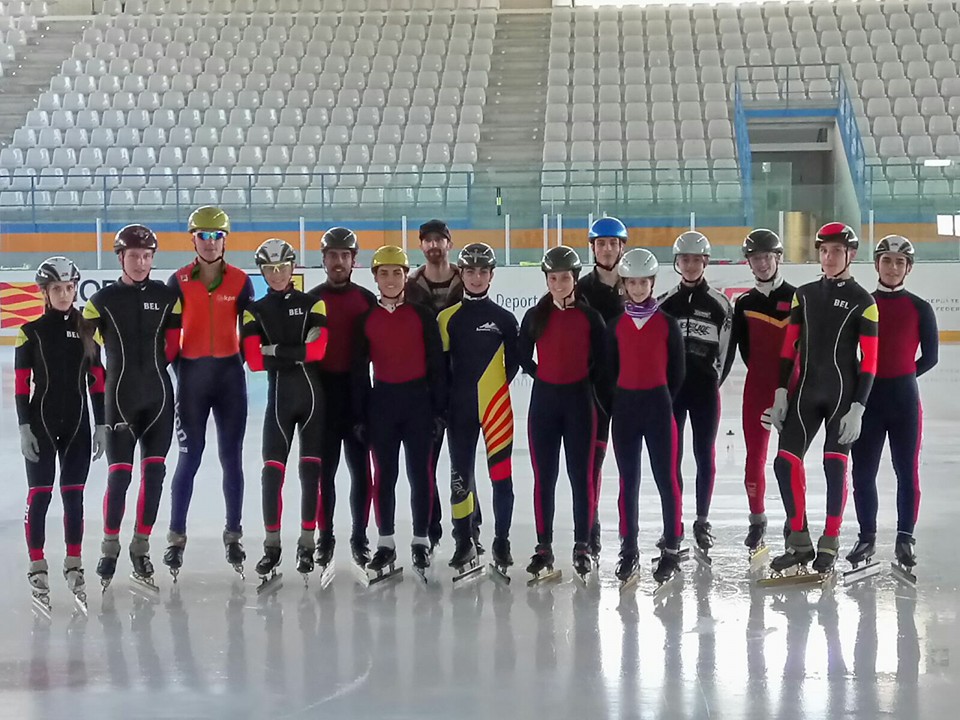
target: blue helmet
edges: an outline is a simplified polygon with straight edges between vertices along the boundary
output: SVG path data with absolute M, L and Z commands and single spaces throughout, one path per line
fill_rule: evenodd
M 618 219 L 614 217 L 604 217 L 597 220 L 591 225 L 588 235 L 588 239 L 592 241 L 597 238 L 604 237 L 614 237 L 619 239 L 623 242 L 628 241 L 628 233 L 624 224 Z

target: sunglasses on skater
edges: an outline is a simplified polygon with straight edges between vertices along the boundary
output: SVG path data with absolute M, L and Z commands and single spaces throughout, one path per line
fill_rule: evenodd
M 289 267 L 292 267 L 293 263 L 289 262 L 276 263 L 270 264 L 264 264 L 260 266 L 262 271 L 265 273 L 278 273 L 283 271 Z
M 202 241 L 215 241 L 224 240 L 226 236 L 225 232 L 220 230 L 214 231 L 205 231 L 199 230 L 194 232 L 194 237 Z

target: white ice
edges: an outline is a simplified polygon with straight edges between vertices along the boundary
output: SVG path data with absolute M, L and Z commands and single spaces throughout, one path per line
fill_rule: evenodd
M 14 424 L 12 350 L 0 349 L 0 454 L 5 468 L 0 506 L 0 540 L 8 574 L 0 587 L 0 609 L 6 619 L 0 638 L 0 717 L 273 718 L 304 717 L 383 718 L 879 718 L 952 718 L 959 692 L 950 657 L 960 649 L 960 565 L 956 561 L 955 522 L 960 509 L 956 441 L 960 418 L 960 348 L 944 347 L 941 364 L 921 384 L 925 409 L 921 515 L 917 535 L 919 585 L 912 593 L 887 575 L 895 531 L 895 482 L 886 456 L 881 475 L 880 549 L 883 575 L 851 589 L 765 594 L 752 590 L 743 540 L 747 513 L 742 474 L 743 452 L 739 421 L 742 368 L 725 385 L 712 520 L 718 538 L 712 579 L 687 564 L 682 588 L 656 611 L 648 562 L 659 531 L 659 502 L 645 461 L 641 506 L 642 581 L 637 591 L 621 599 L 613 573 L 617 552 L 617 475 L 611 451 L 605 466 L 601 513 L 604 548 L 599 586 L 583 590 L 572 581 L 570 487 L 561 479 L 558 492 L 556 550 L 565 577 L 560 585 L 528 590 L 523 568 L 534 543 L 531 470 L 524 429 L 530 382 L 517 382 L 513 393 L 518 426 L 514 459 L 516 496 L 513 584 L 505 589 L 487 579 L 454 589 L 446 562 L 452 550 L 445 507 L 445 538 L 434 564 L 439 583 L 424 588 L 412 576 L 406 544 L 410 538 L 408 496 L 403 477 L 399 483 L 397 540 L 406 578 L 399 584 L 367 590 L 355 582 L 349 566 L 348 478 L 343 467 L 339 478 L 337 574 L 329 588 L 305 587 L 293 568 L 299 486 L 294 476 L 286 481 L 284 586 L 270 602 L 258 601 L 253 570 L 263 537 L 259 500 L 260 432 L 265 386 L 262 375 L 250 381 L 251 410 L 245 447 L 247 580 L 243 584 L 224 560 L 221 541 L 223 504 L 212 428 L 190 511 L 185 567 L 175 588 L 161 562 L 169 505 L 166 487 L 152 552 L 161 591 L 156 605 L 131 594 L 125 551 L 114 584 L 102 597 L 94 570 L 98 555 L 106 461 L 95 463 L 88 482 L 84 555 L 90 601 L 89 619 L 77 618 L 59 570 L 63 553 L 59 496 L 55 493 L 46 529 L 54 611 L 50 622 L 34 619 L 25 573 L 27 563 L 22 522 L 26 483 Z M 824 498 L 818 442 L 807 458 L 811 530 L 822 529 Z M 783 513 L 771 470 L 767 496 L 773 550 Z M 489 484 L 478 463 L 487 544 L 492 530 Z M 851 493 L 841 542 L 845 554 L 856 535 L 856 522 Z M 693 511 L 693 464 L 687 452 L 685 511 Z M 128 494 L 123 540 L 129 539 L 137 482 Z M 168 483 L 178 454 L 175 444 L 169 456 Z M 441 492 L 448 462 L 440 467 Z

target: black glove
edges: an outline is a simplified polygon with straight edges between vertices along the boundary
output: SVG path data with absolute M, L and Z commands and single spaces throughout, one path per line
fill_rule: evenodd
M 366 445 L 367 443 L 367 429 L 365 424 L 361 423 L 354 424 L 353 431 L 354 436 L 361 444 Z
M 433 424 L 433 439 L 434 443 L 438 443 L 442 440 L 446 424 L 445 420 L 441 417 L 434 417 Z

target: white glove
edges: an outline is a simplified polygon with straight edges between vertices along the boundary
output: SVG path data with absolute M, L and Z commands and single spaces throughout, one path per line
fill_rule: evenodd
M 772 426 L 779 432 L 782 430 L 787 414 L 788 408 L 788 392 L 786 388 L 778 388 L 775 392 L 774 406 L 766 411 L 765 410 L 761 418 L 761 424 L 768 429 Z
M 108 426 L 106 425 L 96 425 L 94 431 L 92 441 L 92 451 L 93 453 L 92 460 L 95 461 L 101 458 L 105 452 Z
M 859 403 L 853 403 L 850 407 L 849 411 L 844 415 L 840 422 L 838 442 L 842 445 L 849 445 L 855 442 L 860 436 L 862 425 L 862 417 L 866 407 Z
M 275 357 L 276 353 L 277 345 L 266 345 L 261 347 L 261 352 L 263 356 Z
M 24 424 L 19 426 L 21 444 L 21 452 L 28 462 L 35 463 L 39 461 L 39 443 L 28 424 Z

